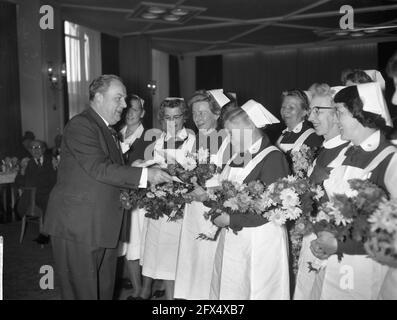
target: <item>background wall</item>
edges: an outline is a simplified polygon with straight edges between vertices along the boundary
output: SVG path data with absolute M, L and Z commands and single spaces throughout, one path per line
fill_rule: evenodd
M 158 119 L 158 113 L 159 107 L 161 103 L 164 99 L 170 95 L 170 82 L 169 84 L 170 76 L 170 71 L 169 56 L 167 53 L 157 50 L 153 49 L 151 57 L 152 57 L 152 80 L 155 80 L 157 84 L 157 88 L 154 95 L 152 97 L 152 117 L 152 127 L 156 128 L 160 128 L 160 123 Z M 145 117 L 147 119 L 147 113 Z
M 147 87 L 148 82 L 151 80 L 152 72 L 152 48 L 150 38 L 146 37 L 124 37 L 120 39 L 120 50 L 119 54 L 120 68 L 120 75 L 126 86 L 128 93 L 133 93 L 138 95 L 145 100 L 145 106 L 146 114 L 144 120 L 144 125 L 148 128 L 152 127 L 153 108 L 152 105 L 152 96 Z
M 19 68 L 21 121 L 22 129 L 24 131 L 28 130 L 33 131 L 37 138 L 48 142 L 52 147 L 54 137 L 63 131 L 64 118 L 63 107 L 63 90 L 61 82 L 57 88 L 52 87 L 48 78 L 47 72 L 48 62 L 52 61 L 59 78 L 60 70 L 63 59 L 63 30 L 61 17 L 59 8 L 50 1 L 45 3 L 39 0 L 33 0 L 19 2 L 17 12 Z M 45 4 L 51 4 L 54 9 L 54 29 L 41 30 L 39 26 L 39 20 L 41 16 L 39 13 L 40 6 Z
M 17 28 L 16 5 L 0 1 L 0 93 L 0 161 L 6 156 L 18 155 L 20 151 L 21 135 L 20 93 L 19 88 L 18 54 L 17 41 Z
M 307 89 L 315 82 L 326 83 L 332 86 L 340 85 L 340 75 L 342 70 L 348 68 L 374 69 L 378 66 L 377 49 L 377 44 L 365 44 L 340 47 L 332 47 L 284 50 L 269 52 L 261 52 L 242 54 L 229 54 L 223 56 L 223 87 L 228 91 L 237 93 L 239 103 L 242 104 L 250 98 L 257 100 L 264 105 L 279 118 L 280 96 L 282 91 L 294 88 Z

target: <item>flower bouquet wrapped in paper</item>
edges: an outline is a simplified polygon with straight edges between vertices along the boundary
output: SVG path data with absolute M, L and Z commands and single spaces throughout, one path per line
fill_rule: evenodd
M 355 241 L 365 243 L 371 238 L 371 230 L 368 219 L 371 215 L 374 220 L 373 212 L 378 212 L 376 217 L 380 217 L 385 207 L 379 211 L 378 207 L 386 200 L 386 193 L 379 187 L 368 180 L 352 179 L 348 181 L 350 185 L 351 191 L 344 194 L 335 194 L 331 199 L 320 206 L 317 216 L 313 220 L 314 226 L 317 232 L 322 231 L 327 231 L 335 235 L 336 239 L 342 242 L 349 238 Z
M 308 147 L 307 145 L 303 144 L 299 150 L 290 150 L 289 154 L 291 162 L 291 167 L 293 174 L 299 178 L 306 178 L 308 175 L 309 168 L 312 166 L 317 154 L 317 149 Z
M 183 161 L 179 162 L 175 162 L 167 166 L 167 170 L 170 175 L 177 177 L 185 183 L 190 184 L 197 184 L 205 189 L 207 179 L 208 180 L 219 174 L 221 169 L 211 162 L 211 158 L 208 149 L 200 148 L 197 153 L 187 153 Z
M 124 208 L 128 210 L 138 207 L 139 208 L 144 208 L 146 212 L 145 216 L 152 219 L 158 219 L 164 215 L 168 216 L 170 221 L 174 221 L 183 217 L 184 208 L 186 201 L 185 196 L 190 190 L 184 183 L 172 182 L 174 183 L 169 183 L 153 186 L 148 189 L 136 189 L 129 191 L 123 191 L 121 194 L 121 201 Z
M 205 218 L 213 220 L 224 212 L 230 215 L 237 213 L 250 213 L 261 214 L 265 205 L 263 195 L 266 186 L 261 181 L 254 181 L 247 184 L 241 184 L 233 182 L 224 179 L 218 187 L 207 190 L 208 200 L 203 204 L 211 209 L 205 214 Z M 217 235 L 219 234 L 220 229 L 214 225 L 211 229 L 199 234 L 197 239 L 212 240 L 216 240 Z
M 369 236 L 365 246 L 366 250 L 370 257 L 382 264 L 385 264 L 397 268 L 397 199 L 388 200 L 384 199 L 379 203 L 378 207 L 368 219 L 369 227 Z
M 298 268 L 298 261 L 302 244 L 303 237 L 313 231 L 313 225 L 311 221 L 312 214 L 316 205 L 324 195 L 323 189 L 319 186 L 315 186 L 310 183 L 308 179 L 299 178 L 295 176 L 289 176 L 278 180 L 269 186 L 265 192 L 265 197 L 269 199 L 268 204 L 263 215 L 271 221 L 279 225 L 283 225 L 289 223 L 289 235 L 291 243 L 291 255 L 293 269 L 296 275 Z

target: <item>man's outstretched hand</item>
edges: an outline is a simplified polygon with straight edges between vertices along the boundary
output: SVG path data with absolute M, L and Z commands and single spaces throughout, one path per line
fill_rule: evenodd
M 155 185 L 157 184 L 171 182 L 173 181 L 171 176 L 169 174 L 162 170 L 158 168 L 148 168 L 148 183 L 149 181 L 151 185 Z

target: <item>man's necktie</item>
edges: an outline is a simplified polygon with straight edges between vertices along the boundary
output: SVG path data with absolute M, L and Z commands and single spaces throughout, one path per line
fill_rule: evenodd
M 113 127 L 109 126 L 108 127 L 110 132 L 116 144 L 118 149 L 120 149 L 120 146 L 119 141 L 120 143 L 119 135 L 115 129 Z

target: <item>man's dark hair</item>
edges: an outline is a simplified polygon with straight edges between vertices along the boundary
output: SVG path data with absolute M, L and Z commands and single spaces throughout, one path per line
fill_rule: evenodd
M 112 81 L 116 80 L 121 82 L 122 84 L 122 79 L 119 77 L 115 75 L 101 75 L 92 81 L 89 87 L 89 101 L 93 101 L 94 97 L 97 92 L 104 93 L 109 87 Z

